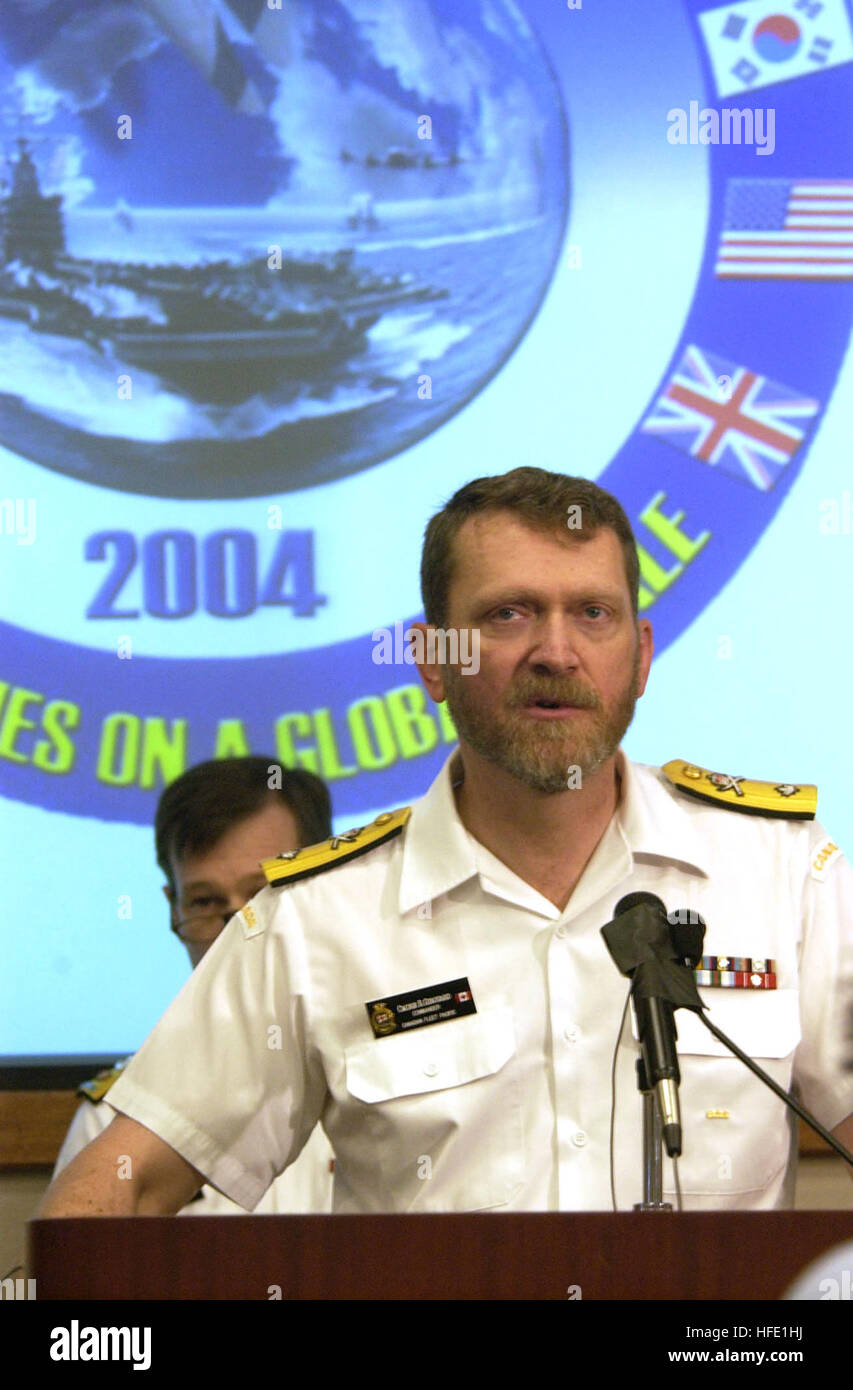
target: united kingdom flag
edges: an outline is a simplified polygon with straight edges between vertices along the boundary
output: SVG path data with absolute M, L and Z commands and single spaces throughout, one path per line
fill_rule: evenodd
M 655 434 L 677 448 L 764 492 L 776 485 L 784 469 L 804 441 L 809 423 L 819 410 L 819 402 L 743 367 L 715 356 L 693 344 L 687 348 L 673 376 L 640 428 L 645 432 Z

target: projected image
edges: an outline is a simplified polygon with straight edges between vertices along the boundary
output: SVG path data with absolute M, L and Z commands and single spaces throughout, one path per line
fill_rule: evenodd
M 637 538 L 641 614 L 654 624 L 656 661 L 671 662 L 667 705 L 644 701 L 632 732 L 642 759 L 680 757 L 789 785 L 822 781 L 821 755 L 776 759 L 790 744 L 789 657 L 763 645 L 766 634 L 828 631 L 829 597 L 849 587 L 850 326 L 853 303 L 853 14 L 848 3 L 589 0 L 578 8 L 532 0 L 261 0 L 7 0 L 0 8 L 0 557 L 0 796 L 10 818 L 4 881 L 26 988 L 2 1020 L 13 1047 L 130 1050 L 151 1023 L 155 971 L 131 1020 L 126 997 L 106 988 L 96 1019 L 78 1017 L 109 952 L 136 979 L 130 928 L 119 943 L 113 924 L 163 787 L 201 761 L 257 753 L 324 779 L 341 833 L 415 800 L 437 775 L 457 737 L 445 707 L 428 699 L 403 634 L 419 613 L 418 560 L 425 521 L 466 480 L 528 464 L 593 478 L 622 502 Z M 48 1044 L 38 1030 L 42 951 L 59 998 Z M 672 709 L 685 710 L 714 751 L 672 739 Z M 159 912 L 158 883 L 139 878 L 133 924 Z M 52 854 L 62 863 L 62 914 L 40 885 Z M 839 683 L 817 660 L 809 680 L 825 694 Z M 794 575 L 803 598 L 799 611 L 776 577 Z M 753 728 L 764 746 L 731 745 Z
M 0 273 L 0 441 L 29 459 L 101 485 L 158 496 L 240 497 L 304 487 L 360 471 L 430 433 L 490 380 L 529 325 L 548 283 L 567 214 L 567 170 L 561 97 L 537 41 L 511 2 L 471 4 L 289 0 L 286 6 L 196 4 L 181 0 L 36 6 L 11 0 L 0 17 L 3 269 Z

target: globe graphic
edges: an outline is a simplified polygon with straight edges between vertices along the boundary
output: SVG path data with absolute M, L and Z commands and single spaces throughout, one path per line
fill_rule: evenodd
M 409 447 L 454 415 L 492 378 L 525 334 L 547 289 L 561 245 L 568 207 L 567 133 L 559 91 L 535 34 L 512 0 L 288 0 L 280 7 L 250 3 L 206 7 L 187 0 L 53 4 L 48 11 L 25 0 L 10 0 L 0 13 L 0 247 L 0 444 L 45 467 L 116 490 L 162 497 L 238 498 L 302 489 L 356 473 Z

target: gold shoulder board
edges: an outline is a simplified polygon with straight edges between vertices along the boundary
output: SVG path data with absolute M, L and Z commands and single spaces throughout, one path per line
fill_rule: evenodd
M 370 825 L 334 836 L 330 840 L 260 862 L 270 887 L 284 886 L 356 858 L 401 833 L 411 814 L 411 808 L 406 807 L 394 812 L 383 813 Z
M 756 781 L 743 777 L 709 771 L 693 764 L 676 759 L 667 763 L 662 770 L 669 781 L 681 791 L 706 802 L 751 814 L 792 819 L 814 819 L 817 807 L 817 787 L 813 785 Z
M 77 1094 L 82 1096 L 94 1103 L 100 1102 L 105 1096 L 120 1075 L 130 1058 L 126 1058 L 118 1063 L 113 1067 L 101 1071 L 93 1078 L 82 1083 L 77 1089 Z

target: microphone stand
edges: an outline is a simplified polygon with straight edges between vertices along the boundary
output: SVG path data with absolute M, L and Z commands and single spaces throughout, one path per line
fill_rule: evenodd
M 746 1066 L 840 1156 L 853 1170 L 853 1154 L 839 1140 L 820 1124 L 810 1111 L 787 1092 L 721 1030 L 708 1019 L 705 1014 L 697 1011 L 699 1017 L 707 1029 Z
M 706 923 L 699 916 L 694 923 L 672 922 L 660 900 L 648 892 L 628 895 L 616 905 L 614 919 L 602 929 L 602 936 L 620 972 L 632 979 L 632 998 L 636 1007 L 637 997 L 666 1002 L 675 1010 L 681 1006 L 697 1014 L 706 1028 L 826 1142 L 853 1170 L 853 1155 L 797 1101 L 705 1015 L 706 1006 L 698 993 L 693 972 L 700 958 Z M 643 1098 L 643 1202 L 635 1204 L 634 1210 L 672 1210 L 672 1205 L 662 1201 L 662 1155 L 663 1125 L 660 1105 L 646 1066 L 647 1049 L 641 1031 L 642 1056 L 637 1063 L 638 1086 Z M 651 1065 L 663 1068 L 656 1038 L 654 1049 Z M 636 989 L 643 971 L 651 972 L 640 991 Z
M 638 1086 L 643 1098 L 643 1202 L 633 1204 L 636 1211 L 672 1211 L 672 1204 L 663 1201 L 662 1175 L 662 1122 L 654 1092 L 648 1080 L 644 1061 L 641 1056 L 636 1062 Z
M 655 1093 L 648 1081 L 644 1060 L 641 1056 L 636 1062 L 638 1086 L 643 1098 L 643 1201 L 634 1204 L 634 1211 L 672 1211 L 672 1204 L 663 1201 L 662 1176 L 662 1156 L 663 1130 L 659 1107 Z M 839 1140 L 820 1124 L 810 1111 L 787 1092 L 721 1030 L 709 1020 L 704 1012 L 694 1010 L 708 1030 L 766 1085 L 843 1159 L 853 1170 L 853 1156 Z

